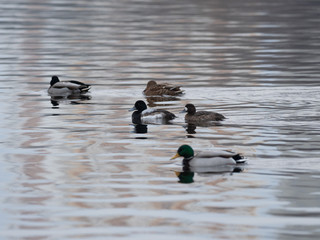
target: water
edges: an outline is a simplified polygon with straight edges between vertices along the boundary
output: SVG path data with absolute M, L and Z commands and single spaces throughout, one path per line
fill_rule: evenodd
M 319 2 L 310 0 L 276 1 L 169 1 L 165 0 L 117 1 L 7 1 L 1 0 L 0 19 L 0 78 L 1 124 L 0 147 L 1 151 L 0 186 L 1 200 L 0 235 L 2 239 L 238 239 L 319 239 L 320 194 L 319 189 L 320 178 L 319 147 L 320 140 L 319 55 Z M 190 144 L 197 150 L 213 148 L 234 150 L 245 154 L 248 163 L 241 168 L 242 172 L 208 173 L 196 172 L 189 184 L 181 182 L 174 171 L 182 171 L 179 162 L 169 160 L 181 144 Z M 186 93 L 181 98 L 152 102 L 148 105 L 168 109 L 180 117 L 168 125 L 148 125 L 145 133 L 136 133 L 129 110 L 137 99 L 145 99 L 141 92 L 150 79 L 182 85 Z M 88 97 L 83 99 L 60 99 L 53 103 L 46 92 L 52 75 L 57 75 L 63 80 L 76 79 L 94 85 Z M 219 126 L 187 128 L 180 112 L 189 101 L 203 110 L 215 110 L 228 118 Z

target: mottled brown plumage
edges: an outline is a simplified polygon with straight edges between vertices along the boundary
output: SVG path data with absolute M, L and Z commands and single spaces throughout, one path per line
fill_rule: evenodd
M 161 84 L 158 84 L 154 81 L 152 80 L 148 82 L 146 87 L 144 91 L 142 92 L 147 96 L 162 96 L 166 95 L 171 96 L 178 96 L 183 94 L 183 90 L 180 89 L 180 86 L 177 86 L 165 83 Z
M 196 111 L 196 107 L 192 104 L 187 104 L 185 107 L 185 108 L 184 112 L 188 112 L 187 113 L 185 116 L 185 121 L 188 123 L 194 123 L 194 124 L 212 121 L 221 121 L 225 119 L 225 117 L 221 114 L 215 112 L 203 111 Z

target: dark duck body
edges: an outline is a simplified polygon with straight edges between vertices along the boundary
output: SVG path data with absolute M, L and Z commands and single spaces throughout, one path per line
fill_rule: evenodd
M 214 121 L 222 121 L 226 118 L 223 115 L 215 112 L 203 111 L 196 111 L 196 107 L 192 104 L 187 104 L 183 112 L 184 112 L 188 113 L 185 116 L 185 122 L 190 123 L 194 123 L 194 124 L 207 122 Z
M 160 109 L 156 109 L 152 108 L 148 109 L 146 103 L 141 100 L 137 100 L 135 104 L 131 111 L 134 111 L 132 115 L 132 121 L 134 124 L 153 123 L 154 123 L 158 124 L 167 123 L 171 120 L 172 120 L 177 117 L 172 113 L 166 110 Z
M 152 80 L 148 82 L 146 87 L 144 91 L 142 92 L 147 96 L 177 96 L 182 95 L 184 91 L 180 89 L 180 86 L 177 86 L 165 83 L 161 84 L 158 84 L 154 81 Z

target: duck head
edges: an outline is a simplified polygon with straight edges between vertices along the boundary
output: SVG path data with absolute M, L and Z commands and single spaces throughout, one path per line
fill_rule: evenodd
M 183 145 L 179 147 L 175 156 L 172 157 L 171 160 L 179 157 L 184 157 L 185 159 L 192 158 L 194 156 L 194 152 L 191 146 L 187 145 Z
M 60 81 L 58 77 L 56 76 L 52 76 L 52 78 L 50 82 L 50 86 L 52 86 L 56 83 Z
M 148 89 L 157 85 L 156 81 L 152 80 L 151 80 L 147 83 L 147 87 Z
M 184 110 L 181 112 L 186 112 L 191 115 L 194 115 L 196 112 L 196 107 L 192 104 L 186 104 Z
M 145 102 L 141 100 L 140 100 L 136 101 L 136 102 L 133 108 L 132 108 L 128 111 L 136 111 L 141 112 L 145 110 L 146 108 L 147 110 L 147 106 Z

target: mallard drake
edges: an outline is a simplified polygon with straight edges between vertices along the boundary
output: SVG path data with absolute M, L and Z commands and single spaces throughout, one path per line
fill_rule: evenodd
M 185 116 L 185 122 L 190 123 L 194 123 L 194 124 L 206 122 L 215 121 L 222 121 L 226 118 L 223 115 L 215 112 L 203 111 L 196 111 L 196 107 L 192 104 L 186 104 L 184 110 L 181 112 L 185 112 L 187 113 Z
M 77 81 L 73 80 L 69 81 L 60 81 L 58 77 L 56 76 L 52 76 L 52 78 L 50 82 L 50 86 L 48 90 L 48 93 L 51 95 L 61 95 L 59 96 L 74 94 L 80 94 L 88 92 L 89 88 L 90 90 L 90 85 Z
M 177 86 L 165 83 L 161 84 L 157 84 L 156 81 L 151 80 L 151 81 L 148 82 L 146 87 L 143 92 L 146 96 L 165 96 L 163 95 L 172 96 L 177 96 L 182 95 L 184 91 L 180 89 L 180 86 Z
M 129 110 L 130 111 L 134 111 L 132 115 L 132 122 L 136 124 L 147 123 L 167 123 L 171 120 L 172 120 L 177 117 L 172 113 L 168 111 L 161 109 L 155 109 L 153 108 L 147 109 L 147 106 L 145 102 L 141 100 L 137 100 L 139 101 L 136 101 L 134 107 Z
M 211 152 L 211 151 L 204 152 L 200 152 L 196 154 L 194 154 L 194 152 L 191 146 L 187 145 L 183 145 L 178 148 L 176 155 L 170 159 L 174 159 L 180 157 L 184 157 L 183 162 L 182 162 L 184 166 L 195 167 L 207 167 L 220 166 L 235 165 L 239 163 L 244 163 L 245 161 L 243 157 L 239 154 L 234 152 L 222 150 L 218 151 Z

